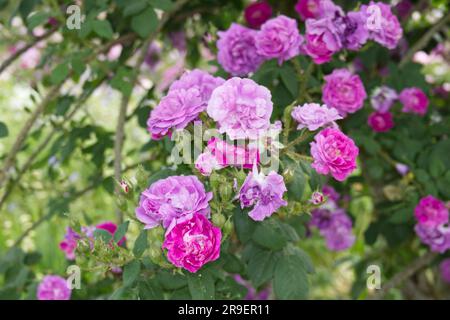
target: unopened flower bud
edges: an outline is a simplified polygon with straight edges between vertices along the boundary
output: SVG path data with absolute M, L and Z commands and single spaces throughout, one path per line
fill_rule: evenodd
M 324 196 L 321 192 L 316 191 L 312 193 L 311 197 L 310 202 L 315 205 L 319 205 L 323 203 L 325 201 L 325 197 Z
M 226 222 L 226 219 L 224 215 L 222 214 L 213 214 L 212 217 L 212 221 L 215 226 L 222 228 Z

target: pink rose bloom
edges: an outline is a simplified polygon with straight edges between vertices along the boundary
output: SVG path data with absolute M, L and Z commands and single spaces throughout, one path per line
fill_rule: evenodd
M 369 115 L 368 120 L 368 125 L 376 132 L 386 132 L 393 128 L 394 124 L 392 114 L 389 112 L 374 112 Z
M 214 170 L 218 170 L 224 168 L 218 162 L 215 156 L 213 155 L 208 151 L 207 152 L 201 153 L 197 158 L 195 162 L 195 168 L 204 176 L 210 176 L 211 174 Z
M 270 119 L 273 108 L 270 91 L 266 87 L 259 85 L 250 79 L 243 79 L 235 77 L 228 80 L 222 85 L 216 88 L 213 92 L 211 98 L 208 103 L 207 112 L 212 119 L 218 123 L 220 133 L 227 133 L 231 139 L 256 139 L 261 133 L 266 131 L 270 126 Z
M 192 273 L 197 272 L 201 267 L 207 263 L 218 259 L 220 255 L 220 247 L 222 235 L 220 228 L 216 227 L 203 215 L 198 213 L 194 213 L 173 221 L 167 230 L 162 248 L 168 249 L 167 256 L 168 260 L 174 265 L 185 269 Z
M 213 196 L 211 192 L 206 192 L 204 186 L 196 176 L 170 176 L 170 177 L 156 181 L 147 189 L 141 193 L 139 206 L 135 211 L 137 219 L 145 224 L 145 229 L 150 229 L 162 224 L 166 229 L 174 219 L 178 219 L 189 214 L 197 213 L 209 217 L 210 212 L 209 203 Z
M 233 23 L 227 31 L 218 32 L 219 39 L 217 43 L 218 52 L 217 57 L 219 63 L 223 68 L 227 72 L 234 76 L 244 76 L 257 70 L 263 61 L 264 59 L 257 51 L 255 42 L 257 31 L 245 27 L 235 23 Z
M 373 108 L 377 111 L 382 112 L 388 112 L 391 107 L 395 101 L 398 97 L 398 96 L 395 90 L 389 87 L 385 86 L 381 86 L 374 89 L 371 96 L 371 104 Z
M 117 60 L 120 56 L 122 52 L 123 48 L 124 47 L 120 44 L 115 44 L 117 45 L 112 46 L 108 52 L 107 57 L 107 58 L 109 61 L 113 61 Z
M 322 191 L 325 196 L 327 196 L 327 199 L 336 203 L 337 203 L 340 198 L 340 194 L 331 186 L 329 185 L 325 185 L 322 187 Z
M 311 154 L 314 159 L 312 166 L 319 174 L 331 174 L 337 181 L 343 181 L 357 168 L 356 161 L 359 151 L 353 140 L 337 129 L 331 128 L 326 128 L 319 132 L 311 143 Z
M 244 12 L 244 16 L 247 23 L 250 27 L 257 29 L 272 16 L 272 10 L 271 5 L 264 1 L 256 2 L 251 4 L 247 6 Z
M 299 15 L 302 20 L 305 20 L 309 18 L 320 19 L 326 17 L 334 17 L 336 12 L 341 13 L 343 12 L 341 8 L 333 3 L 331 0 L 299 0 L 295 6 L 295 10 Z
M 423 225 L 427 227 L 435 227 L 441 224 L 448 223 L 449 219 L 449 212 L 444 203 L 438 199 L 430 195 L 428 195 L 420 200 L 414 211 L 415 216 L 419 224 Z
M 205 108 L 209 100 L 214 89 L 223 84 L 226 81 L 220 77 L 215 77 L 206 72 L 199 69 L 192 69 L 194 70 L 184 72 L 182 76 L 170 86 L 169 91 L 184 89 L 187 90 L 194 88 L 199 89 L 200 95 Z
M 366 17 L 362 12 L 348 12 L 347 15 L 345 15 L 335 18 L 334 22 L 338 29 L 341 36 L 341 40 L 344 47 L 348 49 L 356 51 L 360 49 L 367 41 L 369 37 L 368 31 L 366 27 Z
M 256 166 L 254 164 L 253 172 L 249 173 L 239 191 L 239 199 L 241 204 L 241 208 L 250 207 L 254 208 L 249 212 L 249 217 L 256 221 L 261 221 L 270 216 L 282 206 L 286 206 L 287 202 L 282 197 L 287 190 L 282 176 L 273 171 L 271 171 L 266 177 L 262 172 L 258 173 Z
M 162 98 L 159 104 L 151 111 L 150 116 L 147 122 L 147 128 L 154 140 L 158 140 L 167 135 L 173 130 L 183 129 L 191 122 L 196 119 L 201 112 L 204 111 L 205 107 L 201 97 L 200 92 L 196 87 L 188 90 L 183 89 L 177 90 L 171 90 L 166 96 Z
M 217 161 L 222 167 L 230 166 L 235 166 L 242 167 L 246 169 L 251 169 L 254 163 L 259 163 L 259 153 L 256 147 L 248 146 L 239 146 L 232 145 L 224 141 L 217 138 L 211 138 L 208 142 L 208 148 L 212 155 L 214 155 Z
M 65 253 L 66 259 L 70 260 L 74 260 L 75 258 L 75 251 L 77 247 L 77 242 L 80 237 L 72 228 L 68 227 L 66 230 L 66 234 L 64 240 L 59 243 L 59 248 Z
M 439 253 L 443 253 L 450 249 L 450 231 L 449 227 L 444 225 L 440 225 L 436 227 L 428 227 L 422 224 L 418 223 L 415 227 L 415 231 L 418 236 L 423 243 L 429 246 L 431 251 Z
M 324 18 L 319 20 L 310 19 L 306 20 L 306 25 L 305 42 L 302 48 L 305 53 L 313 59 L 314 63 L 318 64 L 322 64 L 330 61 L 333 54 L 339 51 L 343 46 L 339 31 L 331 18 Z
M 440 265 L 440 270 L 442 279 L 447 283 L 450 283 L 450 258 L 446 258 L 448 259 L 443 260 Z
M 280 64 L 284 61 L 291 59 L 299 54 L 300 45 L 304 38 L 299 33 L 296 20 L 283 15 L 280 15 L 275 18 L 270 19 L 262 25 L 260 30 L 257 34 L 256 39 L 256 44 L 257 52 L 262 56 L 268 59 L 277 58 Z
M 109 221 L 106 221 L 102 223 L 96 225 L 96 229 L 101 229 L 106 231 L 112 235 L 113 237 L 117 229 L 117 225 L 113 222 Z M 116 243 L 120 246 L 121 246 L 125 243 L 126 239 L 126 237 L 124 236 Z
M 342 116 L 346 116 L 349 113 L 353 113 L 362 108 L 367 95 L 362 82 L 359 76 L 352 73 L 346 69 L 335 69 L 332 73 L 324 77 L 325 80 L 325 84 L 322 90 L 322 101 L 328 106 L 337 109 Z
M 421 89 L 414 87 L 406 88 L 402 90 L 399 96 L 399 100 L 403 105 L 402 111 L 409 113 L 415 113 L 422 116 L 426 114 L 429 103 L 428 97 L 425 94 Z
M 39 64 L 41 58 L 41 54 L 40 50 L 35 47 L 32 47 L 22 54 L 20 58 L 20 67 L 23 69 L 32 69 L 36 68 Z
M 41 281 L 37 288 L 37 300 L 70 300 L 71 294 L 71 289 L 68 287 L 65 279 L 59 276 L 53 275 L 47 275 Z
M 314 131 L 321 127 L 331 124 L 337 120 L 342 119 L 337 110 L 333 108 L 329 108 L 325 105 L 320 105 L 316 103 L 307 103 L 302 106 L 298 106 L 294 108 L 291 114 L 294 119 L 298 122 L 297 130 L 301 129 L 306 128 L 311 131 Z
M 403 32 L 400 23 L 395 15 L 391 11 L 390 5 L 380 2 L 375 2 L 371 1 L 369 5 L 362 5 L 360 11 L 366 15 L 367 19 L 367 28 L 369 31 L 369 38 L 390 49 L 394 49 L 397 45 L 402 36 Z

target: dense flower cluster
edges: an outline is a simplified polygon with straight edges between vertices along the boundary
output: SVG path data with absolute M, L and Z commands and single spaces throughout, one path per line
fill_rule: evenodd
M 337 120 L 342 119 L 337 110 L 333 108 L 330 108 L 325 105 L 321 105 L 314 103 L 309 103 L 302 106 L 298 106 L 294 108 L 291 114 L 292 116 L 298 123 L 297 129 L 299 130 L 304 128 L 308 128 L 308 130 L 313 131 L 317 130 L 318 128 L 326 126 L 333 123 Z
M 418 222 L 415 227 L 415 231 L 423 243 L 428 245 L 432 251 L 442 253 L 450 249 L 450 229 L 447 225 L 449 218 L 449 213 L 448 209 L 442 201 L 430 195 L 428 195 L 420 200 L 414 211 L 414 214 Z
M 340 181 L 344 180 L 357 168 L 356 161 L 359 151 L 358 147 L 354 143 L 352 139 L 348 137 L 338 129 L 332 128 L 326 128 L 319 132 L 311 143 L 311 154 L 314 160 L 312 166 L 319 174 L 331 174 L 336 180 Z
M 70 300 L 71 294 L 71 290 L 68 286 L 65 279 L 59 276 L 53 275 L 47 275 L 41 281 L 37 288 L 37 300 Z

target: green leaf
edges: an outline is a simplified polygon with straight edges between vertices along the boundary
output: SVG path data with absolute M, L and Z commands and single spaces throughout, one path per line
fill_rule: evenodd
M 163 300 L 164 298 L 163 293 L 160 287 L 153 281 L 149 281 L 145 282 L 141 281 L 138 285 L 139 291 L 139 298 L 143 300 Z
M 61 82 L 65 80 L 65 79 L 68 75 L 70 70 L 69 68 L 69 64 L 66 62 L 59 64 L 52 72 L 50 76 L 50 81 L 51 79 L 52 84 L 56 85 L 61 83 Z
M 257 244 L 265 248 L 275 250 L 280 250 L 286 245 L 287 241 L 286 237 L 283 232 L 283 231 L 278 223 L 275 219 L 268 219 L 270 220 L 265 220 L 260 223 L 258 223 L 254 233 L 253 232 L 252 240 Z
M 307 297 L 309 289 L 307 274 L 304 263 L 301 257 L 297 255 L 283 255 L 278 261 L 275 270 L 273 285 L 275 294 L 279 299 L 304 299 Z
M 173 7 L 173 2 L 170 0 L 149 0 L 150 3 L 154 8 L 159 9 L 165 11 L 170 11 Z
M 299 87 L 298 80 L 296 72 L 290 65 L 285 63 L 280 70 L 280 73 L 281 79 L 283 83 L 291 94 L 294 99 L 298 96 Z
M 153 8 L 150 7 L 140 14 L 133 17 L 131 21 L 131 27 L 140 37 L 144 38 L 148 36 L 157 29 L 158 25 L 158 18 Z
M 248 265 L 247 273 L 252 283 L 256 287 L 260 286 L 271 279 L 272 279 L 277 261 L 281 253 L 266 250 L 256 249 L 253 254 L 250 258 Z
M 234 212 L 233 219 L 237 235 L 240 241 L 244 243 L 248 242 L 252 237 L 252 235 L 257 225 L 254 221 L 249 218 L 247 212 L 244 211 L 238 207 L 234 210 Z
M 147 230 L 142 230 L 138 237 L 137 238 L 134 244 L 133 251 L 134 256 L 138 258 L 141 256 L 142 256 L 143 252 L 147 249 L 148 245 L 147 236 Z
M 106 39 L 112 39 L 113 35 L 114 35 L 113 30 L 109 21 L 107 20 L 94 20 L 92 23 L 92 27 L 95 33 L 99 36 Z
M 127 4 L 127 5 L 124 10 L 124 15 L 125 17 L 132 16 L 138 13 L 143 11 L 148 5 L 148 1 L 146 0 L 139 0 L 135 1 L 131 1 L 131 3 Z
M 96 239 L 100 239 L 105 242 L 109 243 L 112 239 L 112 235 L 107 231 L 102 229 L 98 229 L 98 227 L 94 232 L 94 238 Z
M 126 221 L 118 226 L 116 231 L 114 234 L 113 238 L 116 243 L 120 241 L 125 235 L 128 229 L 129 225 L 129 221 Z
M 126 265 L 124 268 L 123 275 L 123 283 L 125 287 L 130 286 L 135 282 L 139 275 L 141 267 L 141 265 L 140 261 L 136 260 L 134 260 Z
M 167 272 L 169 271 L 161 271 L 156 275 L 156 279 L 161 286 L 163 288 L 167 290 L 174 290 L 182 288 L 186 286 L 187 284 L 186 276 L 178 274 Z
M 210 300 L 214 299 L 215 288 L 214 279 L 212 275 L 208 272 L 199 272 L 188 275 L 188 287 L 193 300 Z
M 8 128 L 4 122 L 0 122 L 0 138 L 3 138 L 8 136 L 9 135 L 9 131 Z
M 50 14 L 46 12 L 36 12 L 27 17 L 27 21 L 26 22 L 29 29 L 29 30 L 33 30 L 36 27 L 46 22 L 50 16 Z

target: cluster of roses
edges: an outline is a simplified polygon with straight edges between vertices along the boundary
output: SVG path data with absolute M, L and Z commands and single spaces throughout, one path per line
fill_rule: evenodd
M 445 203 L 430 195 L 428 195 L 420 200 L 414 211 L 414 214 L 417 221 L 415 228 L 416 233 L 424 244 L 428 245 L 433 252 L 443 253 L 450 249 L 450 229 L 447 225 L 449 221 L 449 211 Z
M 371 113 L 368 118 L 368 124 L 375 132 L 386 132 L 393 128 L 394 125 L 393 116 L 390 110 L 397 98 L 403 106 L 401 110 L 403 112 L 417 114 L 421 116 L 425 115 L 429 102 L 428 98 L 422 90 L 416 87 L 405 88 L 399 94 L 393 89 L 387 86 L 381 86 L 374 89 L 371 96 L 371 104 L 375 112 Z
M 246 18 L 251 20 L 259 12 L 259 19 L 250 25 L 255 26 L 262 22 L 260 17 L 269 19 L 260 26 L 260 30 L 254 30 L 238 24 L 233 23 L 228 30 L 218 33 L 219 38 L 217 42 L 218 54 L 218 61 L 224 70 L 235 76 L 242 76 L 256 71 L 265 60 L 276 59 L 281 63 L 301 54 L 309 55 L 316 64 L 322 64 L 330 61 L 333 55 L 343 49 L 358 50 L 370 39 L 390 49 L 394 49 L 397 45 L 402 36 L 403 31 L 397 18 L 391 11 L 391 7 L 381 2 L 372 2 L 368 5 L 362 5 L 359 10 L 346 13 L 330 0 L 300 0 L 295 8 L 305 22 L 306 29 L 304 37 L 299 32 L 296 20 L 283 15 L 270 19 L 271 11 L 270 6 L 266 3 L 261 3 L 251 12 L 246 12 Z
M 340 196 L 333 187 L 327 185 L 322 188 L 323 195 L 327 196 L 327 201 L 318 208 L 311 211 L 312 217 L 308 226 L 311 228 L 317 228 L 319 232 L 325 239 L 327 248 L 333 251 L 339 251 L 348 249 L 355 243 L 355 237 L 352 231 L 352 221 L 343 208 L 340 208 L 338 204 Z M 313 195 L 312 200 L 313 204 L 321 204 L 323 201 L 315 199 Z

